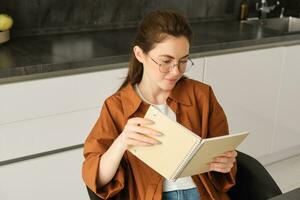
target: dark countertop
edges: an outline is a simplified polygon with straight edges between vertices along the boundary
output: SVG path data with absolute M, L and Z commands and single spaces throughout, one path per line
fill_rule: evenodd
M 8 42 L 0 45 L 0 83 L 6 83 L 60 75 L 64 75 L 117 68 L 125 67 L 129 58 L 131 42 L 135 34 L 136 28 L 126 28 L 120 29 L 59 34 L 22 37 L 12 39 Z M 244 49 L 253 49 L 271 46 L 300 43 L 300 33 L 284 34 L 268 29 L 260 29 L 256 27 L 236 21 L 215 21 L 213 22 L 195 22 L 191 24 L 194 34 L 194 38 L 191 49 L 191 57 L 197 57 L 207 55 L 213 55 L 231 51 L 240 51 Z

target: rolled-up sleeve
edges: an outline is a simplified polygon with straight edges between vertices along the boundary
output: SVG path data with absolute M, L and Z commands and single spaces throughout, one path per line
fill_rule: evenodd
M 210 88 L 210 106 L 209 110 L 210 110 L 209 114 L 208 137 L 214 137 L 229 134 L 227 119 L 225 114 L 222 108 L 218 102 L 213 92 L 212 88 Z M 234 165 L 231 170 L 231 171 L 227 173 L 223 173 L 215 172 L 214 171 L 208 172 L 208 176 L 210 180 L 215 187 L 217 189 L 224 192 L 228 191 L 234 184 L 235 186 L 236 167 L 236 163 L 234 163 Z
M 83 152 L 85 160 L 84 160 L 82 168 L 82 173 L 83 179 L 86 185 L 95 193 L 102 199 L 108 199 L 119 193 L 124 187 L 125 174 L 124 165 L 125 161 L 121 161 L 120 165 L 114 177 L 109 183 L 102 187 L 97 186 L 97 181 L 99 166 L 99 162 L 102 156 L 108 149 L 119 134 L 118 127 L 112 117 L 111 112 L 109 108 L 114 105 L 108 105 L 107 101 L 105 101 L 102 107 L 101 114 L 86 140 L 84 144 L 84 152 Z

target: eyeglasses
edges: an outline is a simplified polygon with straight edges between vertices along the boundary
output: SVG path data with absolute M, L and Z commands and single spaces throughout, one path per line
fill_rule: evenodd
M 178 69 L 180 73 L 182 73 L 186 72 L 190 70 L 194 64 L 190 58 L 182 60 L 179 60 L 178 63 L 174 63 L 174 61 L 170 59 L 164 61 L 158 62 L 154 60 L 151 56 L 149 56 L 153 62 L 157 64 L 159 67 L 160 72 L 165 73 L 167 73 L 171 71 L 174 67 L 178 66 Z

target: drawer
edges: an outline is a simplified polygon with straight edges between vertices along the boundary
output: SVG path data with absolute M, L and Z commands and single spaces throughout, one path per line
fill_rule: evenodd
M 93 108 L 99 106 L 100 102 L 117 90 L 121 84 L 127 72 L 127 68 L 120 69 L 74 75 L 51 78 L 0 85 L 0 98 L 1 102 L 0 109 L 0 125 L 8 123 L 58 114 L 89 108 Z
M 2 125 L 0 127 L 0 161 L 8 160 L 20 157 L 57 149 L 67 147 L 84 143 L 84 141 L 98 118 L 100 112 L 98 108 L 56 115 L 48 117 L 44 117 L 32 120 L 21 121 L 19 122 Z
M 65 152 L 34 159 L 11 164 L 2 166 L 0 166 L 0 175 L 1 179 L 0 184 L 0 200 L 13 200 L 24 199 L 37 200 L 41 199 L 45 200 L 62 199 L 66 199 L 79 200 L 88 199 L 88 195 L 83 181 L 81 177 L 81 168 L 83 160 L 82 152 L 82 148 Z

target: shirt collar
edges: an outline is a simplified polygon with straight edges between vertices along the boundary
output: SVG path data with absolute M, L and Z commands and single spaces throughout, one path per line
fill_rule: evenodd
M 122 104 L 124 111 L 125 116 L 128 117 L 132 115 L 132 114 L 136 112 L 142 102 L 142 100 L 136 92 L 134 88 L 131 84 L 132 83 L 128 83 L 122 90 L 121 88 L 121 98 Z M 178 82 L 173 89 L 170 94 L 167 102 L 170 103 L 169 101 L 173 101 L 176 103 L 182 104 L 188 106 L 192 105 L 191 100 L 187 94 L 186 92 L 182 92 L 187 88 L 187 80 L 186 82 L 184 78 Z
M 191 106 L 192 104 L 191 100 L 188 94 L 187 90 L 191 88 L 189 87 L 188 86 L 187 82 L 188 84 L 187 78 L 184 78 L 180 79 L 171 92 L 171 94 L 169 96 L 170 99 L 174 100 L 174 101 L 187 106 Z M 185 91 L 187 92 L 184 92 Z
M 138 95 L 131 84 L 132 83 L 128 83 L 122 90 L 121 88 L 121 98 L 122 104 L 124 111 L 125 116 L 128 117 L 134 113 L 138 108 L 142 102 L 142 100 Z

